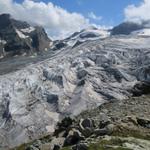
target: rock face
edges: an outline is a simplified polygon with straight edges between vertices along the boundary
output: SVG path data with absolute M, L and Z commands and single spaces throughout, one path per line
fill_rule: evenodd
M 0 15 L 0 58 L 5 57 L 19 55 L 29 55 L 43 51 L 47 50 L 50 46 L 50 44 L 52 41 L 50 40 L 42 27 L 33 27 L 28 24 L 28 23 L 16 20 L 11 18 L 12 17 L 8 14 L 4 14 Z
M 121 34 L 128 35 L 132 32 L 138 30 L 143 29 L 143 25 L 131 22 L 126 22 L 122 23 L 119 25 L 113 28 L 111 32 L 112 35 L 120 35 Z
M 36 138 L 47 134 L 53 132 L 56 124 L 62 117 L 70 115 L 71 116 L 77 115 L 83 111 L 89 109 L 94 108 L 106 102 L 113 101 L 114 99 L 121 100 L 125 99 L 133 95 L 133 90 L 136 84 L 140 82 L 146 83 L 150 82 L 149 70 L 150 58 L 150 38 L 136 35 L 127 36 L 112 36 L 105 38 L 84 39 L 81 43 L 75 46 L 71 44 L 54 51 L 53 55 L 49 55 L 50 57 L 40 62 L 31 64 L 24 68 L 20 68 L 20 70 L 6 74 L 0 76 L 0 148 L 5 149 L 8 147 L 13 147 Z M 101 124 L 101 128 L 109 123 L 105 119 Z M 73 39 L 69 38 L 64 40 L 64 42 L 71 43 Z M 17 32 L 16 33 L 12 27 L 13 32 L 17 38 L 19 38 Z M 76 33 L 77 39 L 80 40 Z

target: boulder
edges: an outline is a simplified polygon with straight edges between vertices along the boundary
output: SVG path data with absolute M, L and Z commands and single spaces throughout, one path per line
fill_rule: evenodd
M 92 119 L 88 118 L 84 119 L 81 119 L 79 125 L 81 129 L 89 128 L 93 128 L 94 126 L 94 121 Z
M 56 136 L 60 136 L 63 135 L 61 136 L 66 137 L 67 136 L 70 129 L 74 121 L 74 120 L 69 117 L 65 117 L 61 122 L 58 122 L 57 127 L 54 134 Z
M 63 76 L 61 75 L 57 72 L 51 72 L 45 69 L 43 71 L 43 76 L 46 80 L 50 80 L 50 81 L 55 83 L 62 87 L 63 87 Z
M 100 122 L 99 120 L 99 128 L 101 129 L 107 126 L 111 121 L 108 116 L 104 113 L 100 113 L 99 118 Z
M 86 70 L 82 69 L 78 71 L 77 74 L 78 79 L 80 79 L 80 80 L 84 78 L 87 74 L 88 72 Z
M 83 137 L 80 131 L 76 129 L 73 129 L 69 131 L 68 135 L 65 140 L 64 145 L 65 146 L 77 144 L 79 141 L 84 140 L 84 135 Z
M 94 121 L 92 119 L 88 118 L 86 119 L 81 119 L 79 123 L 79 128 L 82 133 L 85 137 L 88 137 L 92 135 L 94 127 Z
M 112 133 L 114 130 L 115 125 L 113 124 L 108 124 L 106 127 L 108 134 L 107 132 L 108 135 L 112 134 Z
M 58 101 L 59 99 L 58 95 L 57 95 L 50 93 L 48 94 L 47 95 L 47 102 L 51 104 L 55 104 L 58 105 Z
M 61 147 L 59 145 L 55 145 L 53 149 L 54 150 L 60 150 Z
M 108 132 L 107 128 L 102 128 L 104 129 L 96 129 L 94 130 L 94 134 L 97 136 L 103 136 L 108 134 Z
M 32 146 L 27 147 L 26 150 L 39 150 L 39 149 L 31 145 Z
M 139 82 L 135 84 L 132 90 L 133 96 L 140 96 L 144 94 L 149 94 L 150 92 L 150 83 L 146 82 Z
M 51 142 L 50 145 L 50 150 L 59 150 L 64 144 L 65 138 L 61 137 L 57 138 L 54 137 Z
M 141 118 L 137 117 L 137 121 L 139 125 L 146 128 L 150 128 L 150 119 L 145 118 Z
M 96 129 L 95 128 L 94 133 L 96 136 L 100 136 L 109 135 L 113 132 L 114 126 L 113 124 L 110 124 L 105 127 L 106 128 L 100 129 Z

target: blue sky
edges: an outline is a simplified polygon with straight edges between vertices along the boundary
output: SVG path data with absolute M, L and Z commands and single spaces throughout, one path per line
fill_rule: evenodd
M 90 19 L 91 22 L 94 23 L 102 25 L 112 26 L 116 25 L 120 23 L 124 20 L 124 10 L 127 6 L 132 4 L 137 5 L 138 5 L 143 1 L 141 0 L 41 0 L 46 3 L 51 2 L 56 5 L 61 7 L 69 11 L 70 12 L 76 12 L 80 13 L 86 17 L 88 17 L 89 13 L 93 12 L 96 16 L 100 16 L 103 18 L 101 19 Z M 15 1 L 20 3 L 24 0 L 17 0 Z M 35 1 L 39 2 L 40 0 L 34 0 Z

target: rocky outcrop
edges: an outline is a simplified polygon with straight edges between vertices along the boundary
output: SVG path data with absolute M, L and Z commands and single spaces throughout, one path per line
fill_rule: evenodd
M 132 91 L 134 96 L 140 96 L 144 94 L 149 94 L 150 92 L 150 83 L 148 82 L 140 82 L 136 84 L 134 85 L 136 86 L 134 86 Z
M 146 127 L 144 128 L 149 128 L 150 130 L 150 120 L 145 118 L 137 118 L 137 123 L 141 126 Z
M 132 22 L 125 22 L 123 23 L 122 23 L 112 29 L 111 32 L 112 35 L 122 35 L 120 34 L 124 35 L 128 35 L 134 31 L 139 30 L 144 28 L 144 26 L 140 24 Z
M 32 55 L 39 52 L 44 51 L 50 48 L 50 45 L 52 41 L 50 40 L 42 27 L 34 27 L 25 22 L 20 21 L 10 18 L 12 17 L 8 14 L 1 14 L 0 17 L 0 58 L 5 57 L 19 55 Z

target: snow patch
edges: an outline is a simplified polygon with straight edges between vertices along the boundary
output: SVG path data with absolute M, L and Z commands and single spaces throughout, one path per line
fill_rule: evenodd
M 4 40 L 0 40 L 0 43 L 5 45 L 7 42 Z
M 82 42 L 84 42 L 88 40 L 92 41 L 93 40 L 102 39 L 110 36 L 110 32 L 108 30 L 93 28 L 88 28 L 84 30 L 83 30 L 75 35 L 69 38 L 69 41 L 67 38 L 66 43 L 70 46 L 76 45 L 75 44 L 77 41 Z
M 100 36 L 102 38 L 108 37 L 110 34 L 107 30 L 103 30 L 97 29 L 98 30 L 93 30 L 89 29 L 91 30 L 85 30 L 83 34 L 87 34 L 87 35 L 91 33 L 95 34 L 96 36 Z
M 31 27 L 22 29 L 20 30 L 25 33 L 30 33 L 34 31 L 36 29 L 34 27 Z
M 16 33 L 17 33 L 19 37 L 25 39 L 30 37 L 25 35 L 22 33 L 22 32 L 17 29 L 16 28 Z

